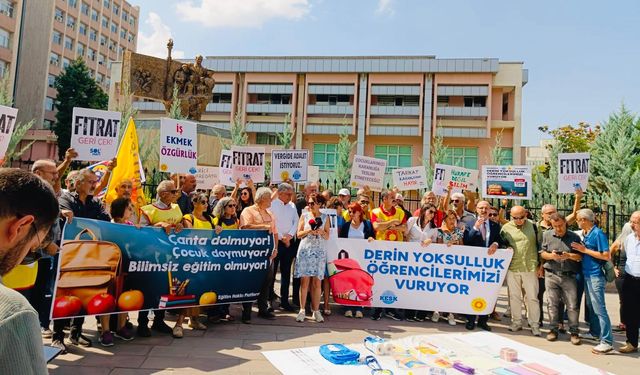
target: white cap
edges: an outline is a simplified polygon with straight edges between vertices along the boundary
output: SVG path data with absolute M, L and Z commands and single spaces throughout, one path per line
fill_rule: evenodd
M 349 196 L 351 195 L 349 190 L 345 188 L 344 188 L 340 190 L 339 191 L 338 195 L 342 195 Z

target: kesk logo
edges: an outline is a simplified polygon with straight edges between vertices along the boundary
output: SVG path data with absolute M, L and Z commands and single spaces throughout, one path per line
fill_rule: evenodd
M 397 302 L 398 298 L 397 297 L 392 291 L 388 290 L 384 292 L 383 292 L 381 296 L 380 297 L 380 301 L 386 304 L 390 305 L 396 302 Z

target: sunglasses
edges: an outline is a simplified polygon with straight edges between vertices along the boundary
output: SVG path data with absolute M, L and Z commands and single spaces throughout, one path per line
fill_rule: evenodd
M 512 216 L 512 219 L 515 220 L 522 220 L 526 218 L 526 216 L 516 217 L 517 216 Z
M 204 204 L 208 204 L 208 201 L 205 199 L 194 199 L 191 201 L 195 204 L 196 203 Z
M 246 192 L 242 192 L 241 195 L 249 195 L 249 193 L 245 191 Z
M 459 199 L 452 199 L 451 198 L 450 203 L 458 203 L 459 201 Z
M 225 206 L 228 207 L 233 207 L 233 208 L 237 207 L 237 204 L 235 203 L 231 203 Z
M 490 217 L 496 217 L 499 215 L 496 213 L 491 213 L 487 215 Z
M 307 205 L 311 206 L 316 205 L 316 202 L 311 201 L 307 203 L 309 204 Z

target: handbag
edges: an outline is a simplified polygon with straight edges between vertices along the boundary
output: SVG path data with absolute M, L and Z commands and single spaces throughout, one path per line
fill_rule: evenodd
M 610 261 L 606 261 L 602 264 L 602 268 L 605 278 L 607 282 L 613 282 L 615 279 L 614 264 Z
M 60 253 L 60 273 L 56 290 L 56 298 L 64 296 L 74 296 L 80 299 L 85 310 L 90 300 L 98 294 L 109 293 L 117 300 L 122 290 L 124 278 L 122 267 L 122 253 L 118 245 L 112 242 L 98 240 L 93 232 L 88 229 L 83 229 L 73 240 L 65 241 L 62 246 Z M 90 240 L 80 239 L 83 234 L 89 235 Z
M 351 365 L 358 364 L 358 360 L 360 356 L 360 353 L 345 346 L 341 344 L 327 344 L 319 347 L 319 351 L 323 358 L 332 363 L 338 365 Z

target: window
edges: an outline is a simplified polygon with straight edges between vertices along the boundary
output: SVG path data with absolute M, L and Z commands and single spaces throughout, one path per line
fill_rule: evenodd
M 51 130 L 53 127 L 54 122 L 51 120 L 44 120 L 43 123 L 44 129 Z
M 114 41 L 110 39 L 109 42 L 109 47 L 108 47 L 110 51 L 116 51 L 116 49 L 117 43 Z
M 497 159 L 498 165 L 512 165 L 513 163 L 513 148 L 500 148 L 500 154 Z
M 64 44 L 65 48 L 69 50 L 73 50 L 73 41 L 70 37 L 66 36 L 64 38 Z
M 129 22 L 131 26 L 135 26 L 136 20 L 136 18 L 132 16 L 129 18 Z
M 55 53 L 51 53 L 50 56 L 50 64 L 53 65 L 58 66 L 60 62 L 60 57 L 59 55 Z
M 124 10 L 123 9 L 122 16 L 122 20 L 127 21 L 128 21 L 128 12 Z
M 13 18 L 13 13 L 14 9 L 13 6 L 13 2 L 9 0 L 0 0 L 0 14 L 3 14 L 11 18 Z
M 419 96 L 395 96 L 381 95 L 377 97 L 377 105 L 382 106 L 419 106 Z
M 67 23 L 66 23 L 69 28 L 73 29 L 75 28 L 76 20 L 73 16 L 69 15 L 67 17 Z
M 376 145 L 374 151 L 374 157 L 387 160 L 387 164 L 386 173 L 391 173 L 395 169 L 399 168 L 412 167 L 412 146 L 392 145 Z
M 90 48 L 88 48 L 88 51 L 87 56 L 91 61 L 95 61 L 96 57 L 96 51 L 94 49 Z
M 53 111 L 54 109 L 54 99 L 49 97 L 46 97 L 45 100 L 45 104 L 44 102 L 45 109 L 49 111 Z
M 119 6 L 115 4 L 114 3 L 112 10 L 115 15 L 118 15 L 119 13 Z
M 54 15 L 55 20 L 61 23 L 63 23 L 64 19 L 64 12 L 61 10 L 57 8 L 55 8 L 55 17 Z
M 103 0 L 103 3 L 104 7 L 108 9 L 110 6 L 110 0 Z
M 54 88 L 53 87 L 55 86 L 55 82 L 56 76 L 52 75 L 53 74 L 48 74 L 48 87 Z
M 104 28 L 108 28 L 109 26 L 109 22 L 107 17 L 103 15 L 101 21 L 103 29 Z
M 91 19 L 94 21 L 98 21 L 98 14 L 97 10 L 96 10 L 92 8 L 91 11 Z
M 134 41 L 134 37 L 132 33 L 129 33 L 128 36 L 127 41 L 128 39 L 128 42 L 132 43 Z
M 104 75 L 100 73 L 97 73 L 96 77 L 96 81 L 98 84 L 102 84 L 104 79 Z
M 88 16 L 90 11 L 90 7 L 87 3 L 83 2 L 82 1 L 81 9 L 81 13 L 84 14 Z
M 66 58 L 63 58 L 62 66 L 65 70 L 70 64 L 70 60 Z
M 127 35 L 127 33 L 126 29 L 122 28 L 120 30 L 120 37 L 121 39 L 125 39 Z
M 118 26 L 113 22 L 111 22 L 111 32 L 117 34 L 118 30 Z
M 470 169 L 478 169 L 478 148 L 472 147 L 447 147 L 446 152 L 444 164 L 458 166 Z
M 80 35 L 87 35 L 87 25 L 81 22 L 79 25 L 79 31 Z
M 93 41 L 97 41 L 97 31 L 91 27 L 89 35 L 89 39 Z
M 215 93 L 214 95 L 213 93 L 212 103 L 231 103 L 232 98 L 232 94 L 230 93 Z
M 313 165 L 318 166 L 320 170 L 331 170 L 335 168 L 336 158 L 336 144 L 329 144 L 319 143 L 313 145 Z
M 9 48 L 10 39 L 10 35 L 8 31 L 5 30 L 0 28 L 0 47 L 7 48 Z
M 58 44 L 59 46 L 62 42 L 62 34 L 59 32 L 54 30 L 52 34 L 52 40 L 53 44 Z
M 350 105 L 350 95 L 316 95 L 316 105 Z
M 99 54 L 98 59 L 98 64 L 101 65 L 105 65 L 106 61 L 106 56 L 102 54 Z
M 485 107 L 486 105 L 486 97 L 476 96 L 472 96 L 474 97 L 464 97 L 464 107 Z
M 290 104 L 291 96 L 290 94 L 257 94 L 257 104 Z
M 68 3 L 70 7 L 75 8 L 77 7 L 77 0 L 68 0 Z
M 7 73 L 8 65 L 7 63 L 1 60 L 0 61 L 0 78 L 4 78 L 6 73 Z
M 273 133 L 257 133 L 256 136 L 256 144 L 271 145 L 282 145 L 279 138 L 278 138 L 277 134 Z
M 85 46 L 81 43 L 77 43 L 77 55 L 80 56 L 84 56 L 85 50 Z
M 448 107 L 449 103 L 449 96 L 438 96 L 437 101 L 437 106 L 440 107 Z
M 104 45 L 103 46 L 107 44 L 107 39 L 105 35 L 101 34 L 100 37 L 100 45 Z

